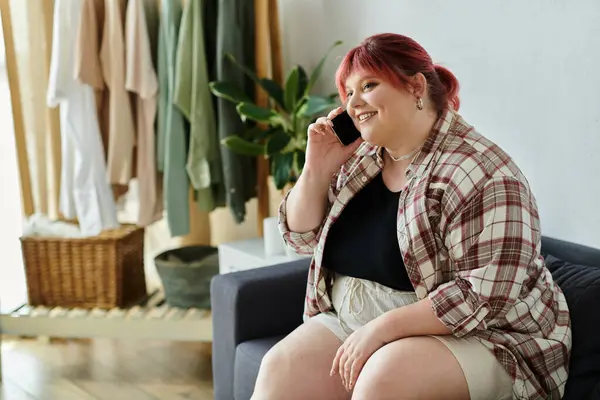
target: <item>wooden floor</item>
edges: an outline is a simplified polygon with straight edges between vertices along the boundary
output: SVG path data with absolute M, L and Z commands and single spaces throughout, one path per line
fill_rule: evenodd
M 211 344 L 187 342 L 151 341 L 123 341 L 103 339 L 87 340 L 54 340 L 50 343 L 44 343 L 38 340 L 16 340 L 5 337 L 2 344 L 3 380 L 0 384 L 0 400 L 80 400 L 181 400 L 185 399 L 204 400 L 213 399 L 211 360 Z

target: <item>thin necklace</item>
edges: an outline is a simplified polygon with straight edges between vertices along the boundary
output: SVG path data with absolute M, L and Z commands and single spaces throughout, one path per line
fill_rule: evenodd
M 392 156 L 390 152 L 386 148 L 386 151 L 390 158 L 395 162 L 397 162 L 405 160 L 410 158 L 413 156 L 421 149 L 422 145 L 421 145 L 411 152 L 407 154 L 396 158 L 397 157 Z

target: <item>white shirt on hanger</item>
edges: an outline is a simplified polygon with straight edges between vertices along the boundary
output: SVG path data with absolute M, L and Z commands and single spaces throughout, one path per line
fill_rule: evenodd
M 111 229 L 118 226 L 116 207 L 107 178 L 105 157 L 98 124 L 94 92 L 91 87 L 76 80 L 74 72 L 74 54 L 77 36 L 77 30 L 82 8 L 82 0 L 56 0 L 54 10 L 53 38 L 47 101 L 50 107 L 60 106 L 62 161 L 60 200 L 60 211 L 68 218 L 77 218 L 83 236 L 93 236 L 106 229 Z

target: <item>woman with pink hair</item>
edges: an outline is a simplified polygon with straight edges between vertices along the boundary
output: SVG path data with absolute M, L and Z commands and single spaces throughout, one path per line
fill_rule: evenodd
M 415 41 L 399 34 L 381 34 L 369 37 L 345 56 L 335 76 L 339 93 L 361 137 L 346 147 L 337 140 L 331 120 L 344 110 L 340 108 L 309 126 L 305 168 L 294 188 L 285 197 L 279 209 L 280 227 L 285 241 L 300 253 L 313 254 L 305 301 L 304 323 L 270 350 L 262 361 L 253 399 L 512 399 L 559 399 L 564 392 L 571 346 L 570 316 L 563 293 L 553 280 L 540 254 L 541 234 L 537 205 L 526 178 L 507 153 L 479 133 L 459 115 L 458 80 L 449 70 L 433 63 L 428 53 Z

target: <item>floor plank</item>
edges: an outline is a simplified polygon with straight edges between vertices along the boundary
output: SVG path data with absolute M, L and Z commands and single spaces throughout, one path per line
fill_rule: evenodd
M 9 379 L 4 379 L 0 384 L 0 400 L 39 400 L 34 397 L 25 391 L 17 384 L 13 382 Z
M 67 379 L 56 379 L 48 382 L 42 389 L 42 393 L 37 394 L 37 397 L 43 399 L 47 398 L 51 399 L 72 400 L 97 400 L 97 398 L 89 394 L 89 393 L 77 386 L 75 382 Z
M 202 399 L 212 398 L 212 392 L 193 385 L 173 385 L 145 384 L 140 386 L 149 393 L 152 393 L 158 400 L 179 400 Z
M 125 382 L 121 383 L 117 382 L 99 382 L 83 380 L 78 380 L 74 383 L 98 400 L 127 400 L 131 399 L 142 400 L 156 400 L 157 397 L 130 383 Z
M 158 341 L 123 341 L 103 339 L 87 340 L 53 340 L 48 344 L 34 339 L 22 340 L 7 337 L 2 343 L 3 369 L 2 400 L 51 400 L 181 400 L 185 399 L 206 400 L 213 399 L 211 356 L 211 344 L 199 343 Z

